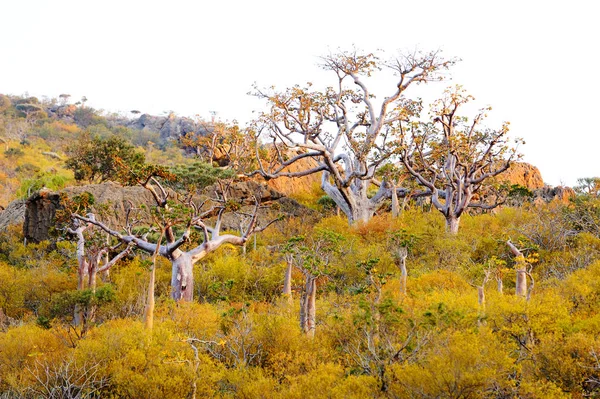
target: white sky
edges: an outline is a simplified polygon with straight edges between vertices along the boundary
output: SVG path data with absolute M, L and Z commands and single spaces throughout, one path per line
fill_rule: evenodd
M 210 117 L 209 111 L 216 111 L 221 119 L 247 121 L 262 103 L 246 94 L 255 81 L 261 86 L 276 85 L 281 88 L 308 81 L 325 81 L 327 75 L 317 68 L 318 57 L 338 48 L 358 47 L 370 51 L 381 49 L 391 53 L 398 49 L 444 50 L 444 55 L 463 59 L 451 72 L 452 82 L 462 84 L 476 97 L 478 106 L 493 105 L 493 127 L 499 127 L 500 120 L 510 120 L 512 135 L 524 138 L 527 143 L 522 149 L 526 161 L 539 167 L 546 182 L 555 185 L 562 183 L 572 185 L 578 177 L 600 176 L 600 165 L 596 156 L 600 143 L 599 124 L 592 122 L 599 112 L 600 74 L 597 70 L 599 65 L 600 15 L 593 0 L 549 1 L 522 0 L 486 1 L 351 0 L 251 1 L 48 0 L 2 0 L 0 4 L 0 93 L 56 97 L 62 93 L 71 94 L 74 101 L 85 95 L 92 107 L 125 113 L 133 108 L 152 115 L 172 110 L 181 115 Z M 440 93 L 448 83 L 434 87 Z

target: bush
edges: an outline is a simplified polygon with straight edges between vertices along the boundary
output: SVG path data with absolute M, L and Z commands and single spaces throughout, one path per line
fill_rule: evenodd
M 4 151 L 4 155 L 8 157 L 16 158 L 24 156 L 25 154 L 23 150 L 19 148 L 10 148 Z

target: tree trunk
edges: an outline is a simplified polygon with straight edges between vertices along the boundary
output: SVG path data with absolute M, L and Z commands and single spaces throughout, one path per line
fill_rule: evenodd
M 357 222 L 361 222 L 366 223 L 371 220 L 374 214 L 374 210 L 371 208 L 370 204 L 359 204 L 351 210 L 351 215 L 349 218 L 349 224 L 356 224 Z
M 307 336 L 311 338 L 314 338 L 316 326 L 316 278 L 311 278 L 311 284 L 310 293 L 307 294 L 308 300 L 308 315 L 307 319 L 308 323 L 308 327 Z
M 307 294 L 308 282 L 306 282 L 305 287 L 301 294 L 300 301 L 300 326 L 302 333 L 306 334 L 308 330 L 308 323 L 307 319 L 308 311 L 308 299 Z
M 452 216 L 447 216 L 446 219 L 446 230 L 450 233 L 454 235 L 458 233 L 460 221 L 460 217 Z
M 172 292 L 172 298 L 177 301 L 181 300 L 189 302 L 193 300 L 194 283 L 193 272 L 193 264 L 190 255 L 184 252 L 177 258 L 172 261 L 172 278 L 171 282 Z
M 87 262 L 84 260 L 80 262 L 78 272 L 78 277 L 77 290 L 80 292 L 84 290 L 85 286 L 85 271 L 87 267 Z M 80 303 L 76 303 L 74 309 L 74 326 L 81 326 L 84 322 L 84 312 Z
M 153 262 L 152 269 L 150 273 L 150 280 L 148 286 L 148 294 L 145 308 L 144 313 L 144 320 L 145 328 L 152 331 L 153 325 L 153 315 L 155 304 L 155 300 L 154 296 L 155 292 L 155 277 L 156 263 L 156 259 L 154 256 Z
M 406 260 L 408 252 L 406 247 L 400 247 L 398 250 L 399 264 L 399 268 L 401 272 L 400 283 L 400 290 L 401 294 L 406 295 L 407 291 L 407 275 Z
M 302 294 L 300 308 L 300 325 L 303 333 L 312 338 L 314 337 L 316 316 L 316 278 L 307 274 L 304 292 Z
M 392 213 L 392 217 L 396 218 L 397 217 L 399 216 L 400 212 L 399 202 L 395 184 L 392 184 L 391 187 Z
M 527 283 L 525 265 L 523 264 L 524 265 L 517 264 L 516 277 L 516 295 L 522 297 L 527 298 Z
M 500 295 L 501 294 L 502 296 L 503 292 L 503 282 L 501 278 L 498 278 L 497 281 L 497 289 Z
M 88 325 L 95 322 L 95 318 L 97 309 L 96 305 L 94 302 L 96 298 L 92 298 L 92 302 L 86 310 L 86 313 L 84 321 L 84 331 L 87 330 Z M 93 264 L 89 268 L 88 275 L 89 273 L 88 287 L 91 291 L 94 295 L 96 291 L 97 274 L 98 264 Z
M 103 282 L 108 282 L 110 279 L 110 268 L 108 268 L 101 273 L 101 278 Z M 105 254 L 104 259 L 104 265 L 108 264 L 110 260 L 108 250 Z M 106 246 L 109 247 L 110 245 L 110 234 L 106 234 Z
M 283 295 L 287 297 L 290 302 L 292 299 L 292 291 L 291 287 L 292 273 L 292 262 L 288 260 L 284 278 Z
M 521 296 L 527 298 L 527 274 L 526 267 L 527 265 L 523 253 L 508 239 L 507 244 L 511 251 L 516 258 L 516 266 L 515 264 L 516 272 L 516 295 Z
M 479 286 L 477 287 L 478 297 L 478 304 L 483 308 L 485 308 L 485 293 L 484 288 L 483 286 Z
M 407 293 L 407 271 L 404 259 L 401 264 L 401 293 L 404 295 L 408 294 Z
M 347 217 L 350 225 L 360 222 L 367 222 L 373 217 L 375 209 L 371 200 L 367 196 L 365 188 L 347 189 L 342 193 L 339 188 L 329 182 L 329 178 L 330 174 L 327 172 L 323 172 L 322 177 L 321 187 L 325 192 L 344 213 Z

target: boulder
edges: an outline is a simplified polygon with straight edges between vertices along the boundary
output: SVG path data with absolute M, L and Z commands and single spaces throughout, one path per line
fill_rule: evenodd
M 160 134 L 160 138 L 164 140 L 174 139 L 176 140 L 183 135 L 191 132 L 202 133 L 206 131 L 193 120 L 189 118 L 172 115 L 166 116 L 154 116 L 147 114 L 143 114 L 136 120 L 130 122 L 127 126 L 131 128 L 141 130 L 145 129 Z
M 499 180 L 507 180 L 511 185 L 516 184 L 525 187 L 530 190 L 542 189 L 545 185 L 540 172 L 538 168 L 527 163 L 521 162 L 513 162 L 510 168 L 498 176 Z
M 60 194 L 47 189 L 43 189 L 35 193 L 25 202 L 25 211 L 23 228 L 24 236 L 27 242 L 41 242 L 50 238 L 49 232 L 54 222 L 54 218 L 56 211 L 60 206 Z
M 319 187 L 321 182 L 322 173 L 314 173 L 303 177 L 281 177 L 269 180 L 266 184 L 273 189 L 287 196 L 292 194 L 306 192 L 311 192 L 315 186 Z M 305 158 L 296 162 L 285 169 L 284 172 L 298 172 L 310 169 L 317 166 L 317 162 L 311 158 Z
M 15 225 L 22 225 L 25 219 L 26 200 L 17 200 L 8 204 L 6 208 L 0 211 L 0 231 L 4 231 L 8 226 Z
M 533 191 L 534 195 L 534 203 L 539 205 L 543 203 L 556 202 L 561 203 L 567 205 L 570 201 L 570 199 L 575 197 L 576 195 L 575 191 L 570 187 L 564 186 L 558 186 L 554 187 L 550 186 L 545 186 L 541 188 Z

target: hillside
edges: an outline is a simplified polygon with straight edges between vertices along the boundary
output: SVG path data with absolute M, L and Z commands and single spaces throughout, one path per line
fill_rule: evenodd
M 319 176 L 271 179 L 268 183 L 236 172 L 257 166 L 239 147 L 240 128 L 177 118 L 107 116 L 82 105 L 0 96 L 0 186 L 0 263 L 0 397 L 219 398 L 579 398 L 600 396 L 600 198 L 591 178 L 588 190 L 545 186 L 539 169 L 517 162 L 486 189 L 509 196 L 500 208 L 467 210 L 460 218 L 460 229 L 453 235 L 428 196 L 408 197 L 397 217 L 392 217 L 392 200 L 386 200 L 369 221 L 351 223 L 319 187 Z M 19 113 L 19 103 L 39 107 L 36 117 Z M 284 170 L 293 172 L 316 164 L 305 160 Z M 103 151 L 116 154 L 108 165 L 101 165 Z M 199 133 L 188 141 L 172 139 L 190 132 Z M 260 147 L 266 160 L 273 147 Z M 368 187 L 371 197 L 384 185 Z M 73 158 L 81 168 L 70 167 Z

